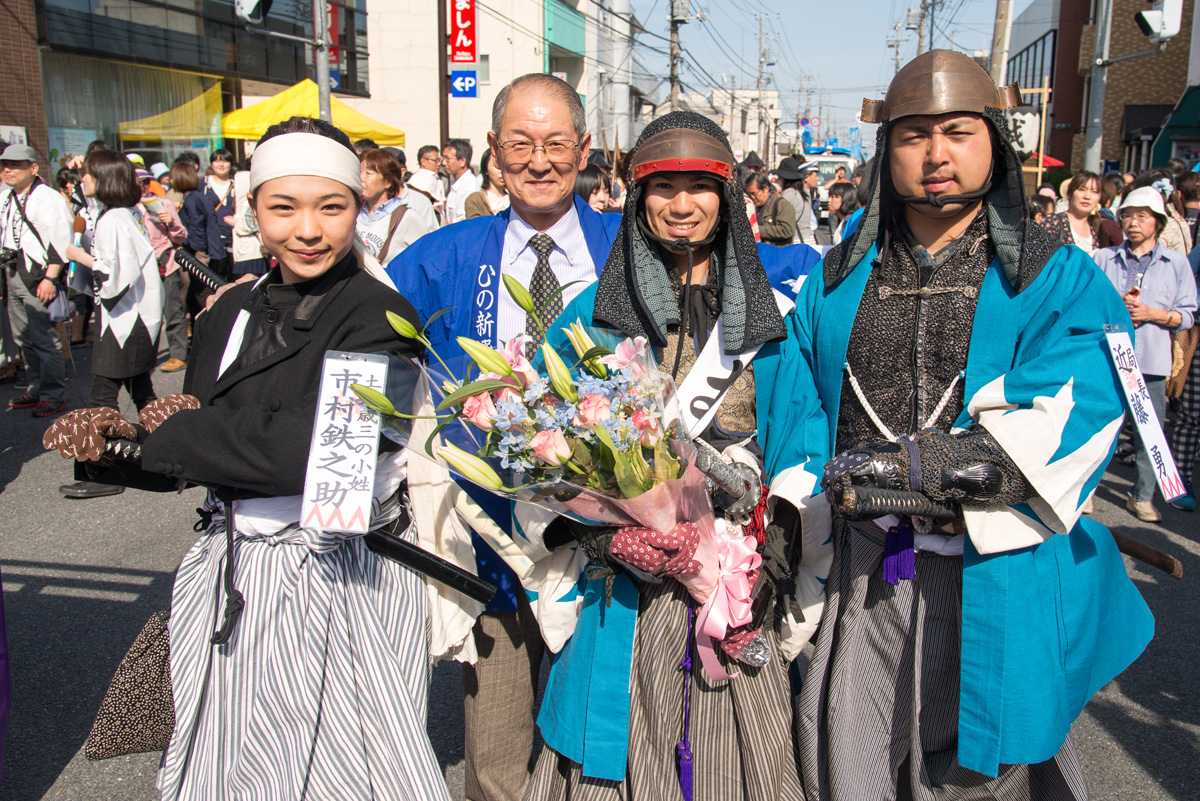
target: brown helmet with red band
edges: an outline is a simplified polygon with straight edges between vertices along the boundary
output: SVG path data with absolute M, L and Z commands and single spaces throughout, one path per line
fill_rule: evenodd
M 708 173 L 728 181 L 733 170 L 733 159 L 729 149 L 715 138 L 701 131 L 679 128 L 672 128 L 651 136 L 636 149 L 630 169 L 634 183 L 638 182 L 655 173 L 664 172 L 689 172 Z

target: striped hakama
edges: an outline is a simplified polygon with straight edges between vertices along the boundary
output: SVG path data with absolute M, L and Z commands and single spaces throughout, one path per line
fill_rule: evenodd
M 1071 801 L 1088 798 L 1081 767 L 1070 736 L 1054 758 L 1037 764 L 1003 766 L 995 779 L 960 766 L 957 758 L 960 673 L 962 558 L 917 552 L 915 578 L 892 586 L 881 578 L 884 532 L 872 522 L 850 522 L 834 517 L 834 558 L 827 584 L 827 605 L 800 697 L 796 736 L 808 801 L 911 798 L 917 801 L 1017 800 Z
M 208 641 L 222 618 L 226 598 L 220 582 L 227 552 L 223 522 L 215 522 L 182 561 L 173 590 L 169 651 L 177 723 L 158 777 L 164 801 L 336 799 L 420 800 L 448 798 L 447 788 L 425 730 L 428 679 L 426 595 L 422 577 L 369 551 L 361 539 L 291 530 L 271 535 L 237 533 L 234 546 L 235 584 L 247 603 L 228 643 L 214 646 Z
M 623 782 L 582 777 L 580 765 L 546 747 L 541 753 L 525 797 L 526 801 L 654 801 L 680 798 L 675 746 L 683 734 L 683 674 L 680 667 L 687 639 L 687 591 L 677 581 L 665 580 L 660 584 L 641 587 L 633 652 L 627 774 Z M 694 758 L 694 801 L 788 801 L 802 797 L 793 738 L 793 706 L 785 663 L 774 631 L 766 633 L 772 652 L 771 662 L 761 669 L 736 664 L 739 675 L 731 681 L 710 682 L 692 649 L 690 742 Z M 727 670 L 735 663 L 719 654 Z

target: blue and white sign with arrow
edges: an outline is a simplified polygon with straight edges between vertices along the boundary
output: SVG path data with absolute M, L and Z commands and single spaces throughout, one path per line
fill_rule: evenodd
M 473 70 L 469 71 L 452 71 L 450 75 L 451 77 L 451 97 L 458 98 L 473 98 L 477 97 L 477 72 Z

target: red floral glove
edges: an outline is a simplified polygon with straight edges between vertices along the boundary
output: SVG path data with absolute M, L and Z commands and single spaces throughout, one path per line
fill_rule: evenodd
M 110 438 L 138 439 L 137 429 L 115 410 L 107 407 L 74 410 L 59 418 L 48 428 L 43 437 L 43 444 L 46 450 L 58 450 L 64 458 L 88 462 L 98 462 L 104 453 L 106 440 Z
M 168 418 L 179 411 L 200 408 L 200 401 L 193 396 L 184 394 L 173 394 L 152 401 L 141 410 L 139 422 L 148 432 L 152 432 Z
M 679 523 L 669 532 L 662 532 L 649 528 L 633 526 L 619 528 L 613 537 L 609 550 L 614 557 L 638 569 L 656 576 L 670 576 L 698 572 L 701 568 L 701 563 L 693 558 L 699 541 L 699 531 L 693 523 Z

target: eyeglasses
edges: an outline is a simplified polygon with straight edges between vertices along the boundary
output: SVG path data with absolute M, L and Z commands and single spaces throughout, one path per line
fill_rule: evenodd
M 1121 221 L 1130 220 L 1140 223 L 1144 223 L 1156 220 L 1153 214 L 1145 212 L 1130 212 L 1121 215 Z
M 499 146 L 510 163 L 517 164 L 528 163 L 532 158 L 534 153 L 539 149 L 543 151 L 548 161 L 557 164 L 568 164 L 573 163 L 580 142 L 556 140 L 537 145 L 527 140 L 511 140 L 503 142 L 499 142 Z

